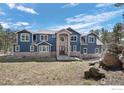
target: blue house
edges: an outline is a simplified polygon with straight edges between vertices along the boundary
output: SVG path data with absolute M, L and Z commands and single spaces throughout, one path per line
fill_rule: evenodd
M 20 31 L 16 33 L 16 42 L 13 47 L 14 55 L 17 56 L 36 56 L 40 57 L 53 56 L 55 57 L 64 56 L 62 55 L 70 57 L 73 56 L 80 57 L 84 55 L 93 55 L 100 54 L 102 51 L 102 47 L 103 43 L 102 43 L 97 35 L 93 33 L 91 33 L 83 35 L 71 28 L 66 28 L 68 29 L 61 29 L 60 31 L 52 32 L 48 31 L 44 31 L 33 33 L 29 31 L 25 30 Z

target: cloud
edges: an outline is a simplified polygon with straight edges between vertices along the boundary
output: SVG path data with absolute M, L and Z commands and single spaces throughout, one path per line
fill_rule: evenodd
M 7 22 L 1 21 L 0 24 L 5 28 L 12 28 L 16 29 L 25 28 L 30 28 L 30 24 L 27 22 L 15 22 L 17 23 Z
M 73 7 L 80 5 L 77 3 L 68 3 L 70 4 L 66 4 L 63 6 L 61 7 L 63 8 L 70 7 L 68 8 Z
M 10 24 L 6 22 L 0 22 L 0 23 L 3 27 L 4 28 L 10 28 Z
M 38 14 L 34 9 L 20 5 L 14 4 L 15 3 L 10 3 L 8 4 L 7 4 L 10 9 L 13 9 L 14 8 L 20 11 L 22 11 L 28 13 L 34 14 L 38 15 Z
M 114 4 L 112 3 L 99 3 L 101 4 L 96 4 L 96 6 L 97 8 L 110 6 Z
M 67 18 L 65 19 L 67 23 L 72 23 L 81 22 L 85 23 L 94 22 L 99 23 L 107 21 L 115 17 L 116 17 L 116 15 L 121 13 L 124 12 L 124 9 L 119 9 L 121 10 L 114 11 L 104 12 L 100 14 L 91 15 L 81 14 L 77 15 L 73 17 Z
M 75 29 L 79 29 L 87 27 L 95 24 L 93 21 L 92 23 L 88 23 L 86 24 L 80 23 L 68 25 L 58 25 L 50 27 L 47 29 L 56 30 L 60 30 L 61 29 L 70 27 Z
M 1 11 L 0 10 L 0 15 L 5 15 L 5 12 Z
M 57 30 L 59 30 L 63 28 L 71 27 L 76 30 L 82 33 L 83 32 L 87 32 L 93 29 L 93 30 L 102 28 L 103 27 L 102 24 L 103 23 L 108 21 L 114 18 L 119 14 L 124 12 L 124 9 L 119 9 L 121 10 L 113 11 L 104 12 L 100 14 L 99 13 L 97 14 L 90 14 L 92 15 L 82 14 L 76 15 L 73 17 L 67 18 L 65 19 L 66 23 L 67 24 L 61 25 L 57 25 L 49 27 L 48 29 Z
M 27 22 L 16 22 L 15 25 L 18 26 L 28 26 L 30 24 Z

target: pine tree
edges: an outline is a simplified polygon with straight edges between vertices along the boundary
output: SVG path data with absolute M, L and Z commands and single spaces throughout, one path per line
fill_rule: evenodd
M 121 33 L 123 29 L 123 27 L 124 27 L 122 23 L 118 23 L 114 26 L 113 30 L 114 42 L 120 44 L 120 41 L 122 37 Z

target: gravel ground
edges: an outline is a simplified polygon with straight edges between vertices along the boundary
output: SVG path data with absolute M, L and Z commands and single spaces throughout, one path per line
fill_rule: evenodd
M 106 79 L 98 80 L 100 81 L 91 80 L 87 80 L 83 79 L 83 75 L 84 71 L 88 70 L 89 68 L 88 62 L 23 62 L 16 62 L 14 63 L 0 63 L 0 85 L 124 85 L 124 72 L 120 71 L 106 71 L 101 69 L 101 72 L 104 72 L 106 76 Z M 97 68 L 97 65 L 96 66 Z

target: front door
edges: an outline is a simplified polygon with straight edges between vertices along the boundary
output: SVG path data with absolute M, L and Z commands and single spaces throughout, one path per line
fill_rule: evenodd
M 59 51 L 60 55 L 65 55 L 65 46 L 60 46 L 60 53 Z

